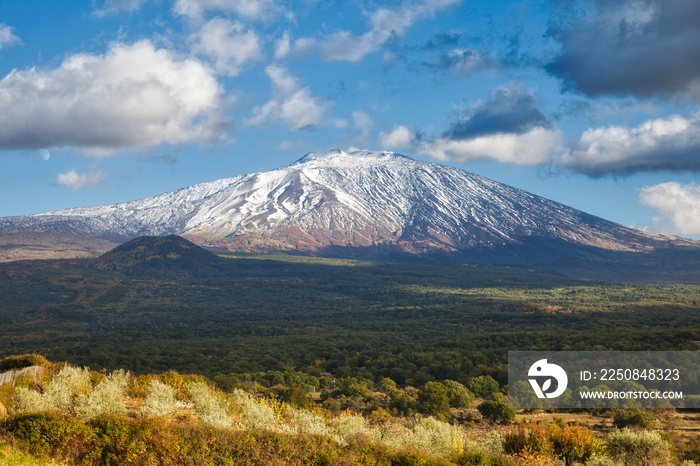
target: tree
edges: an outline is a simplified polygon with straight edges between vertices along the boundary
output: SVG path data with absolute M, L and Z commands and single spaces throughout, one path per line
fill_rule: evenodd
M 515 409 L 510 407 L 502 394 L 497 393 L 490 399 L 484 401 L 476 407 L 484 417 L 494 422 L 501 423 L 506 423 L 515 419 Z
M 312 402 L 308 397 L 307 392 L 303 389 L 299 387 L 290 387 L 281 393 L 281 400 L 287 402 L 293 406 L 297 407 L 302 408 L 309 406 Z
M 486 375 L 484 376 L 480 376 L 472 379 L 468 382 L 467 387 L 469 390 L 477 396 L 482 398 L 486 398 L 496 393 L 498 393 L 499 389 L 499 383 L 490 376 Z
M 356 382 L 357 383 L 352 383 L 346 387 L 343 391 L 345 395 L 354 400 L 358 401 L 367 397 L 368 395 L 368 389 L 366 385 L 362 383 Z
M 443 415 L 448 414 L 450 405 L 447 393 L 447 388 L 442 384 L 438 382 L 428 382 L 421 387 L 418 394 L 418 409 L 425 414 L 438 415 Z
M 414 413 L 416 408 L 416 401 L 405 393 L 400 391 L 393 397 L 390 403 L 390 408 L 396 412 L 401 413 L 405 415 L 410 415 Z
M 378 387 L 379 391 L 393 397 L 398 391 L 396 384 L 391 378 L 382 377 L 379 382 Z
M 467 407 L 471 404 L 474 399 L 474 396 L 465 386 L 458 382 L 451 380 L 445 380 L 442 384 L 447 388 L 447 396 L 449 401 L 449 405 L 456 408 Z

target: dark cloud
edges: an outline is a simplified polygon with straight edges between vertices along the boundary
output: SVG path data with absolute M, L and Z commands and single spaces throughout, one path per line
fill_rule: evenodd
M 444 138 L 455 139 L 469 139 L 496 134 L 524 134 L 535 128 L 550 129 L 550 124 L 547 118 L 538 110 L 534 95 L 517 84 L 513 84 L 493 90 L 484 104 L 478 104 L 465 113 L 461 119 L 453 124 L 443 135 Z
M 604 95 L 633 95 L 638 96 L 671 95 L 688 92 L 700 101 L 700 0 L 622 0 L 612 2 L 608 0 L 590 0 L 579 10 L 587 13 L 573 17 L 563 12 L 550 26 L 548 35 L 562 44 L 561 53 L 545 67 L 549 73 L 561 79 L 567 87 L 593 97 Z M 555 7 L 558 0 L 552 0 Z

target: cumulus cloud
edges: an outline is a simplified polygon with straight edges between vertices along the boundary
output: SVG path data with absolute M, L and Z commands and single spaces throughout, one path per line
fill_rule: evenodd
M 378 139 L 379 146 L 383 149 L 405 149 L 411 147 L 416 137 L 414 133 L 408 128 L 404 126 L 398 125 L 389 133 L 380 132 Z
M 104 182 L 105 174 L 103 170 L 92 170 L 86 173 L 78 173 L 74 168 L 69 171 L 58 175 L 55 183 L 56 185 L 65 187 L 71 191 L 76 191 L 85 187 L 101 185 Z
M 550 162 L 562 149 L 562 137 L 559 131 L 552 129 L 548 119 L 539 111 L 534 95 L 517 84 L 512 84 L 492 90 L 486 103 L 478 102 L 465 112 L 440 137 L 427 139 L 415 138 L 418 152 L 440 160 L 448 161 L 491 160 L 522 165 L 534 165 Z
M 190 36 L 194 52 L 208 57 L 214 62 L 217 70 L 231 76 L 235 76 L 239 74 L 247 63 L 258 61 L 263 58 L 262 47 L 262 42 L 254 30 L 245 28 L 241 23 L 233 22 L 223 18 L 216 18 L 207 22 L 194 34 Z
M 120 149 L 153 147 L 162 144 L 175 144 L 197 142 L 223 142 L 225 125 L 218 113 L 222 89 L 208 68 L 197 60 L 179 58 L 168 50 L 155 48 L 151 41 L 145 40 L 131 45 L 114 43 L 104 55 L 77 54 L 69 57 L 55 69 L 41 70 L 34 68 L 22 71 L 14 70 L 0 81 L 0 149 L 36 149 L 48 147 L 76 147 L 91 155 L 108 155 Z
M 693 184 L 682 185 L 677 182 L 669 182 L 651 186 L 646 186 L 639 191 L 639 200 L 643 205 L 653 208 L 664 218 L 671 222 L 677 232 L 683 235 L 695 235 L 700 234 L 700 186 Z M 663 223 L 657 219 L 651 227 L 657 230 Z M 665 233 L 668 231 L 659 231 Z
M 558 131 L 538 127 L 521 134 L 509 133 L 497 133 L 465 139 L 452 139 L 444 137 L 418 141 L 417 152 L 439 160 L 464 162 L 474 160 L 485 161 L 489 160 L 520 165 L 536 165 L 550 162 L 561 151 L 562 137 Z
M 700 3 L 695 0 L 624 0 L 611 2 L 607 0 L 586 0 L 587 8 L 581 8 L 585 13 L 573 19 L 562 9 L 562 17 L 551 25 L 549 35 L 561 43 L 561 53 L 547 66 L 547 70 L 564 81 L 567 86 L 590 96 L 611 95 L 628 95 L 645 96 L 690 93 L 700 102 Z M 567 2 L 565 10 L 572 11 Z
M 0 24 L 0 49 L 4 48 L 8 46 L 16 44 L 21 43 L 21 40 L 13 32 L 13 28 L 4 24 Z
M 352 32 L 343 30 L 331 34 L 322 39 L 308 38 L 301 38 L 296 40 L 278 43 L 277 54 L 281 57 L 288 54 L 297 55 L 316 54 L 329 61 L 344 61 L 357 62 L 370 53 L 377 51 L 392 37 L 404 35 L 407 29 L 420 19 L 434 15 L 437 11 L 458 3 L 460 0 L 424 0 L 420 1 L 404 1 L 396 9 L 380 8 L 368 14 L 369 30 L 362 35 L 356 36 Z
M 562 156 L 561 163 L 569 169 L 592 176 L 602 176 L 608 174 L 627 175 L 635 172 L 664 170 L 679 171 L 700 171 L 700 114 L 696 113 L 688 117 L 673 115 L 666 118 L 649 120 L 634 128 L 619 126 L 612 126 L 590 129 L 584 132 L 579 141 Z
M 266 67 L 266 72 L 272 83 L 272 98 L 263 105 L 254 108 L 252 117 L 245 122 L 249 126 L 266 126 L 281 122 L 290 130 L 308 129 L 312 128 L 319 123 L 330 104 L 311 95 L 311 90 L 307 87 L 302 87 L 298 79 L 292 75 L 285 67 L 273 64 Z
M 174 7 L 175 13 L 180 15 L 198 19 L 202 17 L 203 13 L 208 10 L 215 10 L 230 13 L 246 19 L 261 20 L 273 15 L 283 12 L 283 9 L 276 0 L 176 0 Z

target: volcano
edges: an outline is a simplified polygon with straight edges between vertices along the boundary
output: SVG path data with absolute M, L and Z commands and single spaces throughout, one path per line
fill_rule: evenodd
M 415 160 L 393 152 L 383 152 L 331 150 L 323 153 L 310 153 L 290 165 L 266 172 L 250 174 L 196 185 L 147 199 L 104 206 L 69 209 L 38 214 L 0 219 L 0 232 L 42 232 L 67 234 L 118 242 L 122 242 L 141 236 L 179 235 L 201 246 L 239 252 L 292 252 L 318 255 L 375 258 L 420 257 L 493 263 L 547 264 L 596 256 L 607 257 L 605 253 L 641 254 L 681 248 L 698 251 L 698 242 L 639 231 L 457 168 Z

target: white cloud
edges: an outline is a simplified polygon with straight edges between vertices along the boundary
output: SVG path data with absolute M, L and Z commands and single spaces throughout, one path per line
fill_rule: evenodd
M 87 173 L 78 173 L 74 168 L 69 171 L 58 175 L 56 179 L 56 185 L 65 187 L 72 192 L 89 186 L 96 186 L 101 184 L 104 182 L 105 174 L 103 170 L 92 170 Z
M 671 222 L 677 232 L 684 235 L 695 235 L 700 234 L 700 186 L 693 184 L 682 185 L 677 182 L 669 182 L 651 186 L 644 186 L 639 193 L 639 200 L 641 204 L 653 208 L 663 217 Z M 652 223 L 651 228 L 666 234 L 669 231 L 659 231 L 660 226 L 664 224 L 657 219 Z
M 176 0 L 174 7 L 175 13 L 181 15 L 199 19 L 206 10 L 216 10 L 230 13 L 248 19 L 260 20 L 283 12 L 283 8 L 278 4 L 276 0 Z
M 254 108 L 252 117 L 245 122 L 250 126 L 264 126 L 282 122 L 290 130 L 306 129 L 317 125 L 322 119 L 325 112 L 330 104 L 312 96 L 311 91 L 308 87 L 301 87 L 298 79 L 289 73 L 286 68 L 278 65 L 269 65 L 265 70 L 272 83 L 272 98 L 263 105 Z
M 346 61 L 355 62 L 360 60 L 365 56 L 380 49 L 387 40 L 394 36 L 401 36 L 419 19 L 433 15 L 437 11 L 457 3 L 461 0 L 425 0 L 413 2 L 404 2 L 396 9 L 380 8 L 369 15 L 369 30 L 362 35 L 356 36 L 351 31 L 339 31 L 331 34 L 321 40 L 309 38 L 301 38 L 294 41 L 294 46 L 289 45 L 286 50 L 287 54 L 291 53 L 295 55 L 318 54 L 328 61 Z
M 231 76 L 235 76 L 239 74 L 247 63 L 258 61 L 263 57 L 261 40 L 253 29 L 246 30 L 242 24 L 221 18 L 217 18 L 209 21 L 202 26 L 197 33 L 193 34 L 190 39 L 193 44 L 193 52 L 207 56 L 213 60 L 218 70 Z
M 275 55 L 274 55 L 276 59 L 282 59 L 288 56 L 291 50 L 291 46 L 289 32 L 285 31 L 282 37 L 275 42 Z
M 45 71 L 34 68 L 22 71 L 14 70 L 0 82 L 0 149 L 60 147 L 76 147 L 91 155 L 108 155 L 120 149 L 153 147 L 162 144 L 175 144 L 197 142 L 221 142 L 226 139 L 223 134 L 223 123 L 218 113 L 222 89 L 208 68 L 195 59 L 180 59 L 168 50 L 155 48 L 150 41 L 144 40 L 131 45 L 113 44 L 105 55 L 78 54 L 69 57 L 57 68 Z
M 373 122 L 370 116 L 366 112 L 360 111 L 353 111 L 351 117 L 352 115 L 353 126 L 364 131 L 369 130 Z
M 21 43 L 21 40 L 13 32 L 13 28 L 4 24 L 0 24 L 0 49 L 4 48 L 11 45 Z
M 640 171 L 669 170 L 700 170 L 700 159 L 697 155 L 700 151 L 700 114 L 694 114 L 687 118 L 679 115 L 672 115 L 663 119 L 649 120 L 634 128 L 614 126 L 586 130 L 575 146 L 564 154 L 561 161 L 562 165 L 573 170 L 594 176 L 609 174 L 627 174 Z
M 380 132 L 378 139 L 379 146 L 383 149 L 400 149 L 409 148 L 415 140 L 415 136 L 411 130 L 404 126 L 395 126 L 391 133 Z
M 347 142 L 348 144 L 359 145 L 370 147 L 372 144 L 372 139 L 371 130 L 374 123 L 370 115 L 363 111 L 359 110 L 351 112 L 351 122 L 353 130 L 351 132 L 352 136 Z M 337 127 L 339 121 L 335 123 Z
M 562 149 L 562 136 L 559 131 L 547 129 L 542 127 L 536 127 L 524 133 L 497 133 L 466 139 L 439 138 L 417 141 L 417 152 L 442 161 L 451 161 L 464 162 L 472 160 L 489 160 L 520 165 L 536 165 L 550 162 Z

